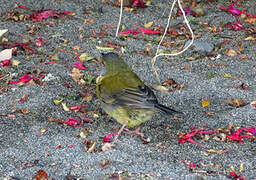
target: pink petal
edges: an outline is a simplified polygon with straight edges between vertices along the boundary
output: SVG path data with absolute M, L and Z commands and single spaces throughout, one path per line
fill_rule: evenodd
M 10 66 L 10 60 L 3 60 L 5 61 L 0 61 L 0 67 L 6 67 Z
M 69 119 L 65 121 L 62 121 L 59 123 L 63 124 L 67 124 L 73 127 L 78 127 L 80 124 L 79 119 L 69 118 Z
M 29 9 L 24 5 L 20 5 L 17 7 L 24 9 Z
M 242 10 L 241 12 L 240 10 L 236 8 L 231 7 L 227 9 L 230 13 L 234 15 L 238 15 L 242 14 Z
M 85 66 L 86 65 L 83 65 L 81 61 L 79 56 L 77 56 L 78 62 L 75 62 L 74 64 L 74 68 L 80 69 L 83 70 L 87 70 Z
M 126 30 L 122 32 L 120 32 L 120 35 L 125 35 L 129 34 L 136 35 L 140 33 L 135 30 Z
M 140 27 L 138 27 L 140 31 L 146 34 L 158 34 L 161 32 L 157 30 L 158 31 L 155 31 L 153 30 Z
M 111 137 L 119 134 L 117 133 L 110 133 L 106 135 L 103 139 L 104 143 L 108 143 L 112 141 L 112 138 Z

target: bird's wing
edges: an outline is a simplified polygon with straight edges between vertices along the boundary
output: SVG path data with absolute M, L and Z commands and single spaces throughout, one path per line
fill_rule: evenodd
M 115 99 L 114 103 L 124 106 L 140 108 L 152 108 L 158 103 L 156 98 L 152 90 L 148 87 L 144 85 L 145 86 L 130 87 L 126 88 L 112 96 L 113 99 Z

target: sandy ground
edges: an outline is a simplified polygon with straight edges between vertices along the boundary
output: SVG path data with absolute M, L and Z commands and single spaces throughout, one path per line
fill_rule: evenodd
M 244 139 L 243 143 L 228 141 L 217 141 L 212 134 L 209 140 L 198 137 L 193 139 L 205 145 L 189 143 L 179 144 L 177 134 L 189 132 L 192 125 L 196 128 L 203 127 L 207 130 L 215 130 L 219 128 L 224 128 L 233 123 L 235 127 L 251 127 L 256 125 L 256 108 L 249 103 L 256 100 L 256 73 L 255 54 L 256 50 L 255 41 L 244 41 L 247 36 L 255 36 L 249 30 L 235 31 L 224 26 L 228 22 L 234 22 L 235 18 L 230 13 L 217 9 L 218 5 L 228 6 L 226 1 L 213 2 L 201 1 L 200 7 L 206 13 L 200 17 L 188 16 L 197 39 L 197 44 L 204 50 L 200 51 L 191 48 L 180 56 L 163 58 L 158 58 L 156 65 L 162 83 L 166 79 L 173 79 L 180 84 L 184 84 L 184 89 L 175 89 L 171 92 L 155 92 L 160 102 L 179 110 L 183 111 L 186 115 L 177 119 L 164 114 L 158 113 L 151 120 L 144 124 L 142 130 L 145 135 L 151 139 L 150 143 L 144 143 L 140 138 L 122 134 L 113 148 L 107 151 L 95 152 L 104 145 L 102 137 L 112 132 L 116 132 L 120 125 L 100 110 L 100 105 L 94 94 L 95 86 L 82 83 L 76 83 L 70 75 L 77 59 L 75 54 L 88 53 L 91 57 L 99 58 L 101 53 L 106 51 L 97 49 L 96 45 L 101 47 L 108 43 L 117 44 L 118 48 L 115 52 L 120 52 L 120 46 L 124 46 L 125 52 L 123 56 L 126 61 L 143 80 L 149 85 L 158 84 L 151 68 L 151 60 L 158 44 L 149 40 L 159 39 L 160 35 L 135 35 L 130 38 L 118 38 L 114 36 L 119 14 L 119 8 L 111 5 L 92 0 L 32 1 L 1 0 L 0 13 L 0 29 L 10 30 L 5 36 L 9 42 L 23 42 L 28 39 L 32 42 L 31 47 L 37 51 L 31 55 L 20 49 L 12 59 L 20 62 L 19 66 L 0 67 L 0 72 L 5 75 L 1 80 L 1 87 L 8 87 L 0 95 L 0 179 L 32 179 L 40 169 L 46 172 L 51 179 L 106 179 L 122 177 L 129 179 L 228 179 L 232 177 L 228 174 L 235 169 L 236 173 L 248 179 L 256 179 L 256 152 L 255 139 Z M 166 26 L 169 9 L 165 1 L 152 1 L 151 6 L 146 8 L 135 8 L 133 12 L 124 11 L 122 23 L 128 30 L 152 21 L 154 25 L 150 29 L 159 25 Z M 74 16 L 69 16 L 45 19 L 40 22 L 34 22 L 30 20 L 20 21 L 6 20 L 6 11 L 17 11 L 24 14 L 31 14 L 28 10 L 13 8 L 15 4 L 24 5 L 33 10 L 52 9 L 74 12 Z M 44 83 L 27 83 L 22 86 L 5 84 L 11 79 L 16 80 L 22 75 L 35 70 L 39 74 L 38 68 L 43 75 L 53 76 Z M 65 124 L 58 123 L 56 119 L 67 120 L 71 117 L 78 118 L 80 114 L 82 119 L 87 118 L 93 121 L 75 128 Z M 174 50 L 181 47 L 188 39 L 181 35 L 166 38 L 171 45 L 169 49 Z M 95 61 L 83 62 L 89 71 L 79 70 L 92 77 L 99 75 L 100 68 Z M 65 111 L 61 104 L 56 105 L 53 100 L 61 100 L 68 106 L 87 105 L 81 112 Z M 247 12 L 256 14 L 255 9 L 255 0 L 246 0 L 241 7 Z M 177 32 L 184 34 L 180 27 L 183 21 L 182 15 L 171 20 L 171 24 Z M 238 107 L 228 105 L 225 100 L 245 98 L 245 105 Z M 86 152 L 85 147 L 88 140 L 97 143 L 93 152 Z M 203 26 L 199 22 L 209 23 L 210 27 L 222 27 L 222 31 L 213 32 Z M 226 54 L 228 49 L 238 50 L 243 49 L 240 54 L 231 57 Z M 42 47 L 35 46 L 35 41 L 41 36 L 45 41 Z M 102 30 L 106 30 L 106 35 L 93 37 L 92 30 L 98 33 Z M 225 153 L 207 153 L 208 149 L 221 150 L 226 150 Z M 82 100 L 86 93 L 94 96 L 88 102 Z M 59 60 L 54 64 L 44 63 L 51 61 L 57 53 Z M 202 108 L 201 100 L 210 101 L 210 106 Z M 28 32 L 33 24 L 38 28 L 33 34 Z M 217 49 L 218 44 L 226 40 L 231 41 Z M 206 47 L 213 51 L 211 56 L 204 51 Z M 255 28 L 255 24 L 245 23 L 247 28 Z M 145 51 L 148 46 L 149 55 L 137 53 Z M 17 101 L 25 95 L 27 95 L 25 102 Z M 188 163 L 194 163 L 196 168 L 188 167 Z M 249 89 L 239 87 L 243 82 Z M 112 25 L 108 29 L 101 25 Z M 200 46 L 200 41 L 206 44 Z M 85 8 L 88 13 L 84 15 Z

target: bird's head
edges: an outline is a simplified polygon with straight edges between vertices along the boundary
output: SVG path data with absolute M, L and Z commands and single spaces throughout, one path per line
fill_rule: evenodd
M 130 69 L 129 67 L 121 57 L 117 54 L 113 52 L 109 52 L 111 53 L 102 53 L 102 62 L 104 66 L 103 68 L 105 68 L 106 73 L 113 72 L 118 72 Z

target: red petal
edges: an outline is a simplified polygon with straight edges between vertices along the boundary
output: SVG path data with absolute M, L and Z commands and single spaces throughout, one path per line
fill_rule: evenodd
M 189 163 L 189 167 L 195 168 L 196 164 L 195 166 L 195 163 Z
M 136 35 L 140 33 L 135 30 L 126 30 L 122 32 L 120 32 L 120 35 L 125 35 L 129 34 Z
M 78 62 L 75 62 L 74 64 L 74 68 L 80 69 L 83 70 L 87 70 L 85 66 L 86 65 L 83 65 L 81 61 L 79 56 L 77 56 Z
M 112 141 L 112 138 L 111 137 L 116 135 L 119 133 L 110 133 L 106 135 L 103 139 L 104 143 L 108 143 Z
M 0 62 L 0 67 L 8 67 L 10 64 L 10 60 L 4 60 Z
M 17 7 L 24 9 L 29 9 L 24 5 L 20 5 Z
M 158 34 L 161 32 L 157 30 L 158 31 L 155 31 L 153 30 L 140 27 L 138 27 L 140 31 L 146 34 Z
M 66 121 L 62 121 L 59 123 L 63 124 L 67 124 L 73 127 L 78 127 L 80 124 L 79 119 L 70 118 Z
M 230 13 L 234 15 L 238 15 L 242 14 L 242 11 L 236 8 L 231 7 L 227 9 Z

